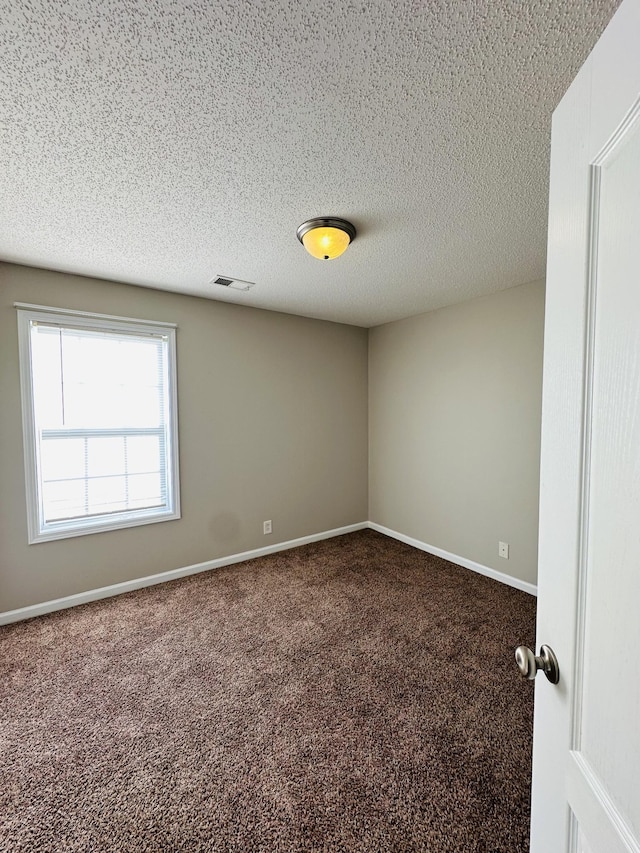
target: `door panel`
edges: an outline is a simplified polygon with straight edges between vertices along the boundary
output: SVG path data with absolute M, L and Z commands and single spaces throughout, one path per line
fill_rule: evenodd
M 593 169 L 593 254 L 594 258 L 591 387 L 586 402 L 591 415 L 587 428 L 588 455 L 585 468 L 587 487 L 584 509 L 586 595 L 584 605 L 584 645 L 582 673 L 577 673 L 577 689 L 582 691 L 576 746 L 606 789 L 615 792 L 614 800 L 637 834 L 640 830 L 640 809 L 638 761 L 640 754 L 640 681 L 632 675 L 640 646 L 640 620 L 630 602 L 640 602 L 640 110 L 635 108 L 604 157 Z

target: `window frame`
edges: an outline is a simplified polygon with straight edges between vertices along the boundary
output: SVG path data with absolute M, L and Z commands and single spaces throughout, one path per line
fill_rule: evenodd
M 23 303 L 13 303 L 17 311 L 19 356 L 28 538 L 28 543 L 33 544 L 178 519 L 181 517 L 180 502 L 176 352 L 176 324 L 158 321 L 152 321 Z M 76 327 L 133 334 L 160 336 L 167 340 L 167 399 L 169 410 L 167 421 L 167 507 L 126 510 L 106 515 L 45 522 L 42 514 L 38 449 L 32 376 L 31 325 L 35 321 L 68 328 Z

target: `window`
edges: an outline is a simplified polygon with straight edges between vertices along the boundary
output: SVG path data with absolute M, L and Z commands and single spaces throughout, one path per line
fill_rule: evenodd
M 175 375 L 175 326 L 164 324 L 17 304 L 18 316 L 29 543 L 39 542 L 179 518 L 176 390 Z

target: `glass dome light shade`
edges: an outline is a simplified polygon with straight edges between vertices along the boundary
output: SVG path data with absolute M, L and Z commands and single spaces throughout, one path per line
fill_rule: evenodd
M 333 259 L 339 257 L 347 248 L 355 236 L 355 229 L 353 225 L 345 220 L 325 218 L 314 220 L 310 220 L 299 227 L 297 232 L 298 238 L 303 244 L 306 250 L 314 257 L 320 259 Z

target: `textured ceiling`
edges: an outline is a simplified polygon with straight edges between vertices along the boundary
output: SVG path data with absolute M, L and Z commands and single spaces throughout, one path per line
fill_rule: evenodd
M 378 324 L 543 277 L 545 260 L 550 114 L 619 3 L 615 0 L 533 1 L 499 0 L 325 2 L 289 0 L 181 0 L 0 0 L 0 115 L 3 125 L 0 157 L 0 259 L 366 326 Z M 326 263 L 309 257 L 295 238 L 301 221 L 322 214 L 352 219 L 359 232 L 343 257 Z M 248 293 L 232 292 L 207 284 L 217 273 L 256 282 Z

